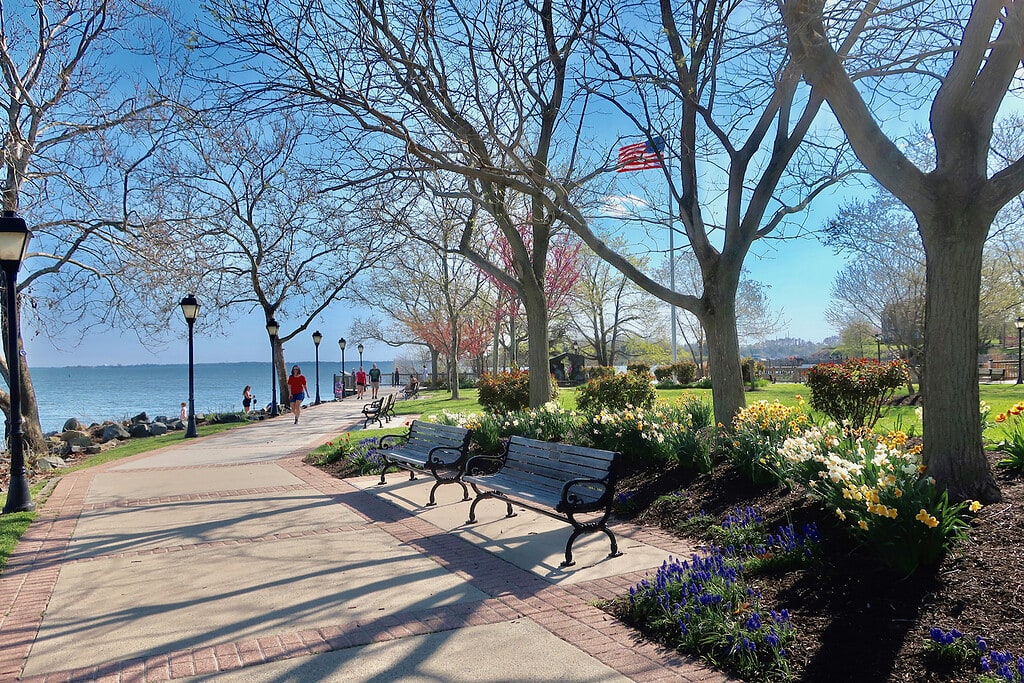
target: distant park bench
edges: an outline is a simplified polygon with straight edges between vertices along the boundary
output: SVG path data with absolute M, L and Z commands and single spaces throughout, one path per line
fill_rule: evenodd
M 392 466 L 409 471 L 411 480 L 416 479 L 416 472 L 430 472 L 435 479 L 435 483 L 430 492 L 428 506 L 435 506 L 435 492 L 441 484 L 457 483 L 463 488 L 464 500 L 470 500 L 469 492 L 462 480 L 472 431 L 464 428 L 414 420 L 407 435 L 386 435 L 380 438 L 377 445 L 382 464 L 380 485 L 386 484 L 385 473 Z
M 984 381 L 988 383 L 995 381 L 1004 381 L 1006 372 L 1005 368 L 993 369 L 995 368 L 979 368 L 978 372 L 979 374 L 979 381 Z
M 375 421 L 380 427 L 383 427 L 383 421 L 389 422 L 394 415 L 393 410 L 395 399 L 393 394 L 389 393 L 363 406 L 362 413 L 364 416 L 364 430 L 371 421 Z
M 569 523 L 574 528 L 566 545 L 564 566 L 573 566 L 572 547 L 577 537 L 584 533 L 602 531 L 609 537 L 611 544 L 609 557 L 619 556 L 616 539 L 607 524 L 613 502 L 615 479 L 614 470 L 617 453 L 561 443 L 553 443 L 514 436 L 509 439 L 505 454 L 498 456 L 478 456 L 468 459 L 464 479 L 477 494 L 470 508 L 468 524 L 476 523 L 475 510 L 480 501 L 487 498 L 499 498 L 507 504 L 507 517 L 515 516 L 513 503 Z M 599 517 L 590 521 L 576 520 L 576 514 L 599 513 Z M 479 474 L 475 472 L 492 471 L 500 466 L 494 474 Z

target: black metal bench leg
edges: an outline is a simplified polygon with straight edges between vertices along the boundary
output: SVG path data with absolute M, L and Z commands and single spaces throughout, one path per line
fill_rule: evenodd
M 470 497 L 469 491 L 465 483 L 461 481 L 457 481 L 462 488 L 464 493 L 463 501 L 467 501 L 471 500 L 471 495 Z
M 439 480 L 436 481 L 431 489 L 429 496 L 429 501 L 425 506 L 436 506 L 435 493 L 437 489 L 442 483 L 447 483 Z
M 381 476 L 380 481 L 377 485 L 383 485 L 386 483 L 385 474 L 390 466 L 387 460 L 382 456 L 381 460 L 382 462 Z
M 610 553 L 607 558 L 611 558 L 621 556 L 622 554 L 618 549 L 617 542 L 616 538 L 611 530 L 606 527 L 601 527 L 601 531 L 602 531 L 609 537 L 611 545 L 610 549 Z
M 497 496 L 485 494 L 479 494 L 473 501 L 470 508 L 469 518 L 466 523 L 469 524 L 473 524 L 476 522 L 475 509 L 478 503 L 485 498 L 493 498 Z M 512 504 L 507 500 L 503 499 L 506 504 L 507 510 L 506 518 L 509 518 L 517 516 L 513 509 Z
M 575 541 L 585 530 L 575 526 L 573 532 L 567 542 L 565 552 L 565 560 L 559 565 L 563 567 L 575 566 L 575 563 L 572 558 L 572 547 Z

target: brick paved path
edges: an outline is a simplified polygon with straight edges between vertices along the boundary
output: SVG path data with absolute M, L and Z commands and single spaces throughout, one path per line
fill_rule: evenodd
M 591 604 L 620 596 L 649 571 L 621 562 L 622 573 L 576 582 L 553 582 L 426 521 L 381 497 L 300 462 L 310 448 L 354 421 L 353 406 L 330 403 L 306 411 L 303 426 L 281 418 L 64 476 L 52 491 L 0 577 L 0 681 L 159 681 L 192 677 L 243 680 L 549 680 L 548 676 L 577 680 L 728 681 L 727 677 L 647 642 Z M 621 537 L 679 555 L 690 551 L 663 534 L 621 523 L 614 528 Z M 372 668 L 388 654 L 394 648 L 394 668 L 374 673 Z M 514 638 L 504 653 L 494 636 Z M 499 673 L 487 674 L 488 659 L 496 660 Z

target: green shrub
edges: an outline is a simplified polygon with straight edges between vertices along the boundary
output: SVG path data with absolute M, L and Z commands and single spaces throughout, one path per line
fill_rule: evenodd
M 584 368 L 585 377 L 589 380 L 614 376 L 616 372 L 615 368 L 610 366 L 588 366 Z
M 627 365 L 627 372 L 634 373 L 642 375 L 650 375 L 651 373 L 650 365 L 642 363 L 632 363 Z
M 765 372 L 765 365 L 758 360 L 749 357 L 742 359 L 741 366 L 742 378 L 744 383 L 749 384 L 755 379 Z
M 694 381 L 691 386 L 694 388 L 707 389 L 712 389 L 712 379 L 709 375 L 701 378 Z
M 529 372 L 519 370 L 495 374 L 485 374 L 477 384 L 479 390 L 478 400 L 485 410 L 495 413 L 508 413 L 526 409 L 530 406 L 529 393 Z M 551 394 L 554 398 L 558 393 L 557 381 L 551 376 Z
M 597 413 L 603 409 L 615 411 L 630 408 L 651 408 L 656 400 L 656 392 L 651 382 L 650 375 L 629 372 L 592 380 L 577 388 L 577 406 L 582 412 Z
M 677 382 L 681 384 L 691 384 L 696 380 L 698 368 L 694 361 L 684 360 L 675 363 L 670 366 L 672 369 Z
M 659 382 L 675 382 L 673 368 L 670 364 L 669 366 L 661 366 L 654 369 L 653 372 L 655 379 Z
M 907 379 L 907 371 L 904 361 L 898 360 L 883 364 L 867 359 L 851 359 L 841 363 L 828 363 L 815 365 L 807 373 L 806 383 L 811 393 L 810 403 L 813 408 L 827 415 L 840 424 L 846 424 L 852 427 L 873 426 L 880 417 L 882 406 Z

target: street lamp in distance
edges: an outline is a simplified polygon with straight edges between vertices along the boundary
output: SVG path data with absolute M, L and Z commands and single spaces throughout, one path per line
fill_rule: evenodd
M 321 403 L 319 380 L 319 346 L 322 340 L 323 336 L 319 331 L 315 331 L 312 336 L 315 347 L 315 353 L 316 393 L 314 405 L 320 405 Z
M 881 344 L 884 336 L 880 332 L 873 335 L 876 342 L 877 363 L 881 363 Z
M 272 393 L 272 400 L 270 414 L 272 418 L 280 415 L 277 397 L 275 355 L 277 338 L 279 330 L 279 325 L 275 318 L 271 317 L 266 324 L 266 328 L 270 337 L 271 345 L 271 351 L 272 383 L 271 387 Z
M 198 316 L 200 305 L 194 294 L 189 294 L 180 301 L 180 305 L 183 316 L 188 325 L 188 341 L 189 363 L 188 371 L 189 383 L 189 390 L 187 424 L 184 438 L 198 437 L 194 404 L 194 357 L 193 336 L 194 324 Z
M 4 211 L 0 221 L 0 266 L 5 277 L 4 311 L 7 324 L 7 363 L 9 371 L 10 418 L 8 428 L 11 459 L 10 470 L 10 481 L 6 503 L 3 508 L 3 514 L 30 511 L 36 508 L 32 502 L 25 470 L 23 421 L 21 406 L 21 357 L 19 351 L 19 325 L 17 311 L 17 274 L 26 254 L 28 243 L 32 235 L 23 219 L 15 215 L 14 211 Z
M 342 365 L 342 400 L 344 400 L 346 392 L 345 365 L 345 350 L 348 344 L 343 336 L 338 342 L 341 353 Z
M 1024 333 L 1024 317 L 1018 317 L 1015 322 L 1015 324 L 1018 334 L 1018 358 L 1017 377 L 1016 384 L 1020 384 L 1024 383 L 1024 378 L 1022 378 L 1022 351 L 1021 347 L 1022 339 L 1022 333 Z
M 363 363 L 363 358 L 364 346 L 361 342 L 357 347 L 357 350 L 359 354 L 359 364 L 361 368 Z

